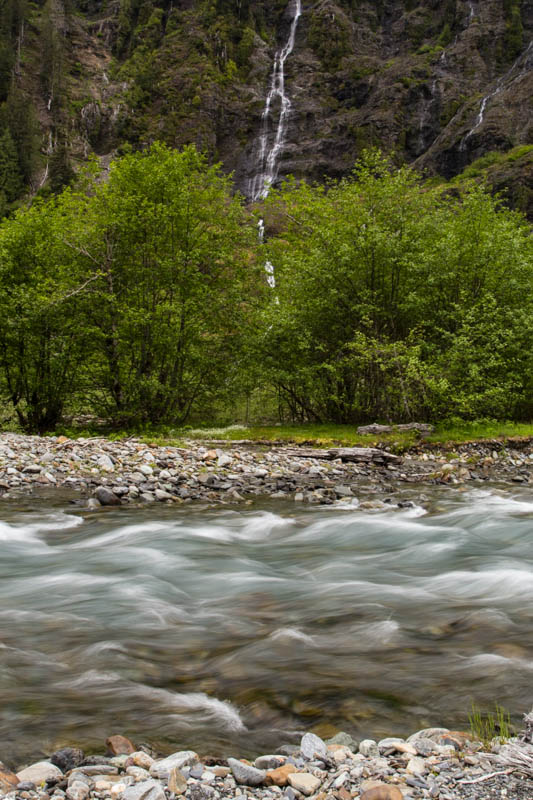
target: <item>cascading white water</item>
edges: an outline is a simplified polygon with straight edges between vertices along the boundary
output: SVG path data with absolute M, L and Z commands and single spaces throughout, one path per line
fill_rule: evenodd
M 262 116 L 261 131 L 256 149 L 257 155 L 257 171 L 250 181 L 248 195 L 252 201 L 256 201 L 267 196 L 273 183 L 277 177 L 279 166 L 279 159 L 284 147 L 291 107 L 291 102 L 285 90 L 285 62 L 292 52 L 294 48 L 297 25 L 302 12 L 301 0 L 292 0 L 294 5 L 292 19 L 288 38 L 285 44 L 275 55 L 269 91 L 268 91 Z M 279 111 L 275 125 L 275 99 L 279 99 Z M 271 133 L 275 128 L 275 133 L 273 141 Z
M 527 59 L 533 48 L 533 40 L 531 40 L 525 50 L 518 57 L 507 72 L 503 76 L 498 79 L 495 89 L 491 92 L 483 97 L 481 102 L 479 111 L 474 125 L 461 141 L 459 150 L 463 152 L 466 148 L 466 143 L 470 138 L 480 127 L 483 123 L 487 106 L 491 100 L 501 92 L 504 87 L 505 82 L 509 79 L 519 64 L 526 58 L 526 61 L 518 76 L 513 79 L 512 84 L 529 71 L 529 66 Z
M 267 283 L 271 288 L 275 288 L 276 284 L 274 273 L 274 268 L 271 262 L 267 260 L 265 264 L 265 270 L 267 274 Z M 260 244 L 262 244 L 264 240 L 264 233 L 265 229 L 264 224 L 264 220 L 261 218 L 258 223 L 258 236 Z

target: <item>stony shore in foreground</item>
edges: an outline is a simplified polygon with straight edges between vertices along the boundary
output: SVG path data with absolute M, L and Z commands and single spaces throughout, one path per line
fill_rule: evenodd
M 108 756 L 87 756 L 79 748 L 66 748 L 52 753 L 50 757 L 12 772 L 0 763 L 0 797 L 6 800 L 225 800 L 233 797 L 242 800 L 404 800 L 431 797 L 440 800 L 506 798 L 510 800 L 531 800 L 533 793 L 531 770 L 510 766 L 509 753 L 515 758 L 517 748 L 526 761 L 532 758 L 533 745 L 514 739 L 508 744 L 496 744 L 487 751 L 467 734 L 442 728 L 430 728 L 418 732 L 405 739 L 364 740 L 358 743 L 349 734 L 341 733 L 326 742 L 312 733 L 304 734 L 299 745 L 283 746 L 278 753 L 259 756 L 253 763 L 235 758 L 220 759 L 183 749 L 161 758 L 146 747 L 138 748 L 123 736 L 112 736 L 107 740 Z
M 459 445 L 454 452 L 417 450 L 392 461 L 384 451 L 384 459 L 368 463 L 345 462 L 340 458 L 325 460 L 308 457 L 309 451 L 290 447 L 256 447 L 247 444 L 227 445 L 223 448 L 192 442 L 183 447 L 148 445 L 134 438 L 117 441 L 100 438 L 41 437 L 3 432 L 0 436 L 0 496 L 7 499 L 21 492 L 42 486 L 70 488 L 79 492 L 88 507 L 159 502 L 177 504 L 199 500 L 211 503 L 237 503 L 257 497 L 288 498 L 299 502 L 320 504 L 345 503 L 357 505 L 360 488 L 376 496 L 360 503 L 361 510 L 385 507 L 386 494 L 396 490 L 401 484 L 452 485 L 481 484 L 488 480 L 506 481 L 513 485 L 533 483 L 533 443 L 484 442 Z

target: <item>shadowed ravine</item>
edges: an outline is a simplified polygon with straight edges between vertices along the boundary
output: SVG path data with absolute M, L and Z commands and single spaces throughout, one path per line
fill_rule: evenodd
M 0 685 L 2 700 L 0 731 L 4 753 L 15 763 L 67 742 L 97 747 L 116 730 L 164 746 L 165 741 L 218 753 L 252 753 L 292 739 L 286 731 L 314 728 L 324 733 L 334 728 L 367 735 L 405 734 L 429 724 L 464 728 L 472 699 L 486 708 L 498 699 L 516 718 L 529 707 L 532 668 L 533 502 L 530 491 L 434 489 L 416 508 L 375 513 L 335 507 L 302 509 L 288 503 L 251 506 L 245 510 L 149 508 L 95 513 L 72 511 L 64 501 L 26 500 L 5 506 L 0 531 Z

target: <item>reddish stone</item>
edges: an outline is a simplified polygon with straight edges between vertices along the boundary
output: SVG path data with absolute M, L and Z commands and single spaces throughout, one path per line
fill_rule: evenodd
M 106 740 L 106 744 L 109 750 L 114 756 L 121 755 L 129 755 L 136 752 L 136 748 L 130 740 L 121 735 L 113 735 Z
M 280 787 L 285 787 L 288 783 L 288 778 L 289 774 L 299 772 L 298 768 L 292 764 L 288 764 L 269 771 L 266 774 L 266 778 L 265 783 L 269 785 L 273 784 Z
M 403 800 L 403 795 L 399 788 L 391 785 L 383 784 L 382 785 L 373 787 L 366 791 L 361 795 L 360 800 Z
M 6 794 L 14 790 L 19 782 L 17 775 L 10 771 L 0 762 L 0 793 Z

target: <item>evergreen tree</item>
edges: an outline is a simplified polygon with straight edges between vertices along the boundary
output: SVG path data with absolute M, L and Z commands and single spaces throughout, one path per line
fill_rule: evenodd
M 70 163 L 67 143 L 65 137 L 61 136 L 58 141 L 54 150 L 49 159 L 49 181 L 50 189 L 55 193 L 59 192 L 71 183 L 75 173 L 72 168 Z
M 19 166 L 17 151 L 10 132 L 6 127 L 0 136 L 0 191 L 5 199 L 5 203 L 9 204 L 20 196 L 23 188 L 23 181 Z

